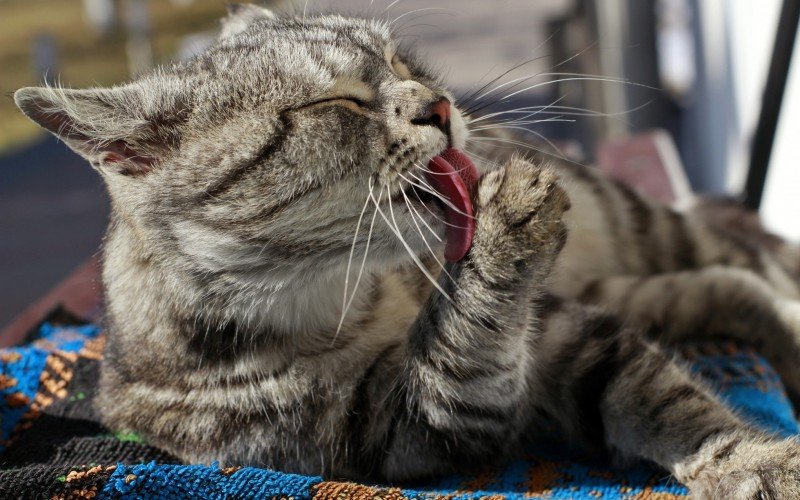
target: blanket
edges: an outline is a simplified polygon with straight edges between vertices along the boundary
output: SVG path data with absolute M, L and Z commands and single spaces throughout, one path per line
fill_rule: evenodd
M 0 498 L 310 498 L 465 499 L 481 498 L 668 499 L 686 497 L 687 491 L 666 472 L 646 462 L 617 468 L 602 452 L 569 447 L 554 428 L 552 437 L 533 444 L 519 460 L 509 462 L 500 460 L 474 475 L 448 477 L 423 485 L 384 485 L 347 483 L 253 467 L 221 467 L 217 464 L 182 464 L 173 457 L 147 444 L 136 434 L 111 432 L 102 426 L 92 405 L 104 341 L 102 330 L 96 325 L 60 325 L 44 323 L 26 345 L 0 350 Z M 707 379 L 732 407 L 759 426 L 782 435 L 793 435 L 800 430 L 779 378 L 769 365 L 751 349 L 729 343 L 690 345 L 681 352 L 696 372 Z

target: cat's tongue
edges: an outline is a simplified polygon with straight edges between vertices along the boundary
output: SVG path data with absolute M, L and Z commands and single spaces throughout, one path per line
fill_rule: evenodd
M 479 174 L 473 162 L 463 153 L 453 148 L 449 148 L 429 162 L 426 177 L 428 181 L 435 190 L 450 202 L 451 206 L 444 204 L 446 223 L 446 243 L 444 255 L 446 260 L 450 262 L 457 262 L 465 256 L 471 245 L 475 230 L 475 223 L 471 195 L 477 184 Z

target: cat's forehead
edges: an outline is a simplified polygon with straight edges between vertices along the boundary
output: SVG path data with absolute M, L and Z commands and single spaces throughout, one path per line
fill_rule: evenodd
M 338 16 L 322 16 L 310 22 L 302 22 L 298 24 L 289 21 L 288 25 L 298 27 L 300 32 L 312 39 L 319 35 L 339 45 L 354 47 L 369 51 L 392 42 L 389 24 L 378 20 L 353 18 Z M 333 34 L 333 38 L 325 37 Z
M 388 53 L 394 51 L 394 45 L 388 25 L 379 21 L 348 18 L 337 16 L 322 16 L 312 19 L 304 20 L 293 18 L 278 19 L 255 23 L 251 28 L 229 42 L 230 48 L 253 48 L 254 45 L 272 52 L 277 55 L 310 54 L 317 58 L 341 59 L 346 58 L 361 60 L 384 59 Z
M 322 16 L 304 20 L 294 18 L 280 19 L 257 23 L 240 35 L 224 42 L 215 55 L 217 65 L 239 70 L 254 69 L 265 69 L 285 77 L 307 77 L 327 79 L 342 74 L 364 78 L 368 75 L 380 75 L 392 58 L 396 48 L 387 24 L 378 21 L 331 16 Z
M 184 81 L 192 96 L 189 100 L 194 103 L 196 111 L 203 109 L 216 113 L 226 114 L 232 105 L 242 109 L 248 109 L 267 104 L 276 109 L 286 109 L 303 105 L 316 99 L 325 98 L 351 84 L 374 91 L 397 77 L 391 62 L 397 48 L 386 22 L 337 16 L 318 16 L 313 18 L 279 18 L 260 21 L 234 36 L 224 38 L 195 60 L 167 71 L 176 71 L 178 80 Z

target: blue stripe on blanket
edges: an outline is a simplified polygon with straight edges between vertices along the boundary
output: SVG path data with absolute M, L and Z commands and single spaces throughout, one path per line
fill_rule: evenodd
M 443 478 L 427 486 L 408 489 L 327 481 L 319 477 L 297 475 L 250 467 L 221 469 L 218 465 L 174 465 L 151 463 L 131 465 L 104 464 L 101 473 L 108 475 L 98 492 L 98 498 L 288 498 L 432 498 L 471 499 L 489 496 L 510 499 L 535 498 L 609 499 L 620 498 L 684 498 L 688 492 L 663 471 L 649 464 L 641 463 L 622 468 L 613 467 L 605 456 L 568 447 L 554 430 L 553 438 L 533 445 L 522 459 L 490 468 L 474 475 Z M 776 374 L 764 360 L 748 349 L 723 343 L 686 347 L 683 352 L 695 373 L 705 379 L 741 414 L 763 428 L 788 436 L 800 432 L 792 407 Z M 35 400 L 50 354 L 82 355 L 86 342 L 98 338 L 100 330 L 94 326 L 59 328 L 44 324 L 39 339 L 27 346 L 0 350 L 0 446 L 4 446 L 28 419 L 35 419 L 37 404 Z M 70 474 L 58 479 L 70 482 Z

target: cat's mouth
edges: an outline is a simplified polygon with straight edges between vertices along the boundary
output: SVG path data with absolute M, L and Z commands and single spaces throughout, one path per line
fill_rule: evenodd
M 425 176 L 429 185 L 435 190 L 436 194 L 414 185 L 409 186 L 406 192 L 407 199 L 415 199 L 427 206 L 434 205 L 444 214 L 446 244 L 444 254 L 447 261 L 454 262 L 461 260 L 466 254 L 471 246 L 475 228 L 475 218 L 472 200 L 479 176 L 477 169 L 469 157 L 457 149 L 449 148 L 430 160 L 427 166 Z

